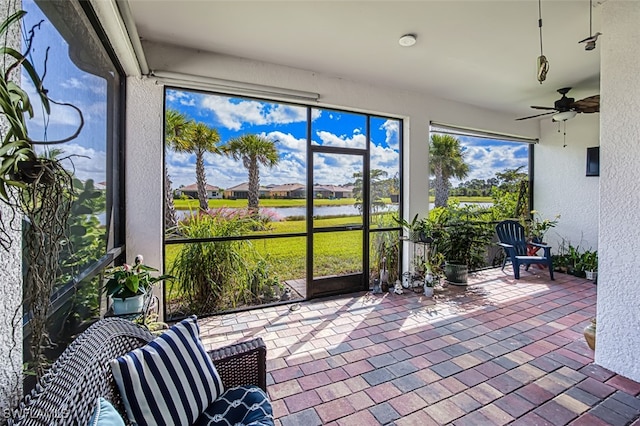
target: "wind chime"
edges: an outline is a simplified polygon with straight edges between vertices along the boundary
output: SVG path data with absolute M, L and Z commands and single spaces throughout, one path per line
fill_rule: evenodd
M 537 78 L 541 85 L 546 78 L 547 74 L 549 70 L 549 63 L 547 59 L 543 53 L 542 25 L 541 8 L 541 0 L 538 0 L 539 6 L 539 15 L 538 24 L 539 28 L 540 50 L 540 55 L 537 59 Z

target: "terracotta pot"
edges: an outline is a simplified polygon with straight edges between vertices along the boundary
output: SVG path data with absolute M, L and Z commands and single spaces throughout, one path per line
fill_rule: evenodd
M 589 347 L 593 350 L 595 350 L 596 340 L 595 342 L 596 336 L 596 320 L 595 318 L 591 320 L 590 324 L 585 327 L 583 333 L 586 341 Z

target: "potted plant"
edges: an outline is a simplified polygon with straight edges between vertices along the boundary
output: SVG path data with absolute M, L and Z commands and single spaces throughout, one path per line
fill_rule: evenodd
M 424 266 L 425 271 L 424 278 L 424 292 L 425 296 L 429 297 L 433 296 L 434 289 L 440 282 L 443 272 L 442 268 L 445 262 L 444 255 L 441 253 L 430 250 L 427 254 L 427 259 Z
M 581 266 L 585 273 L 588 280 L 595 281 L 597 277 L 598 261 L 598 256 L 596 250 L 592 251 L 588 250 L 581 254 L 580 259 Z
M 105 285 L 105 293 L 111 298 L 114 315 L 141 313 L 147 296 L 150 296 L 150 291 L 153 285 L 164 280 L 174 278 L 170 275 L 162 275 L 155 277 L 151 275 L 151 272 L 158 272 L 158 269 L 143 264 L 143 255 L 137 255 L 133 266 L 126 264 L 111 268 L 105 270 L 104 276 L 107 281 Z
M 460 206 L 455 203 L 448 206 L 434 209 L 430 214 L 429 219 L 432 224 L 434 233 L 438 234 L 437 243 L 437 250 L 442 253 L 446 261 L 444 271 L 447 281 L 460 285 L 467 285 L 468 270 L 478 268 L 485 263 L 486 248 L 490 244 L 493 232 L 489 224 L 483 221 L 484 210 L 473 206 Z
M 420 222 L 418 219 L 419 214 L 416 214 L 410 222 L 403 218 L 394 217 L 394 220 L 407 231 L 407 236 L 410 241 L 418 241 L 419 236 L 419 232 L 421 228 Z
M 556 226 L 561 216 L 557 214 L 553 220 L 549 219 L 543 219 L 541 214 L 535 210 L 531 210 L 531 220 L 528 231 L 528 235 L 532 242 L 539 243 L 543 243 L 544 239 L 544 236 L 548 230 Z

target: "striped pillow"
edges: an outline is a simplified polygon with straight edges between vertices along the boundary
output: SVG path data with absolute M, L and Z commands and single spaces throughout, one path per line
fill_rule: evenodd
M 164 333 L 145 346 L 134 350 L 123 356 L 110 361 L 111 368 L 122 397 L 130 421 L 142 425 L 161 425 L 170 424 L 186 426 L 192 424 L 209 405 L 224 391 L 222 382 L 199 337 L 199 330 L 196 316 L 191 316 L 170 328 Z

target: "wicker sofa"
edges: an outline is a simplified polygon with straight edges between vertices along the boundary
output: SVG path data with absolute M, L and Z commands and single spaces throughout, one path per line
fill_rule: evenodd
M 26 396 L 8 420 L 8 425 L 83 425 L 88 424 L 96 403 L 97 397 L 101 396 L 110 401 L 126 419 L 124 408 L 108 363 L 112 359 L 144 345 L 156 337 L 145 329 L 123 319 L 117 318 L 109 318 L 98 321 L 83 333 L 68 347 L 45 375 L 31 395 Z M 249 341 L 208 352 L 226 388 L 243 385 L 256 385 L 266 391 L 266 346 L 260 337 Z

